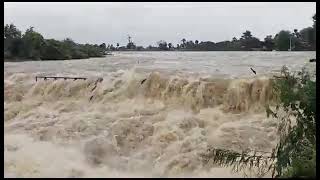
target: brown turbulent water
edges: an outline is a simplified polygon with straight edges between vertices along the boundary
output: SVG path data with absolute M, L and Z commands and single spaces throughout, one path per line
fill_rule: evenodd
M 295 59 L 315 56 L 312 51 L 299 54 L 278 54 L 240 53 L 232 52 L 218 55 L 207 53 L 200 54 L 188 53 L 169 54 L 163 53 L 125 53 L 106 58 L 72 61 L 60 61 L 5 63 L 4 86 L 4 147 L 4 169 L 6 177 L 176 177 L 241 177 L 242 173 L 232 173 L 230 168 L 203 165 L 200 155 L 210 146 L 240 151 L 248 148 L 261 151 L 270 151 L 277 144 L 277 121 L 271 118 L 267 118 L 264 107 L 266 103 L 272 103 L 273 96 L 269 77 L 280 69 L 282 63 L 273 64 L 275 69 L 267 70 L 261 75 L 246 74 L 242 63 L 229 64 L 230 69 L 209 71 L 207 67 L 211 62 L 211 69 L 220 63 L 219 58 L 247 57 L 253 68 L 258 69 L 262 65 L 254 57 L 274 58 L 285 64 L 285 58 L 294 59 L 291 69 L 301 67 L 307 59 L 299 61 Z M 41 80 L 35 81 L 34 77 L 40 74 L 78 76 L 90 77 L 87 81 L 81 80 Z M 198 57 L 217 57 L 204 62 Z M 103 81 L 97 83 L 97 77 L 102 77 Z M 190 56 L 194 58 L 192 62 L 187 61 Z M 181 57 L 187 57 L 185 64 Z M 269 67 L 266 61 L 264 66 Z M 240 70 L 235 72 L 237 66 Z

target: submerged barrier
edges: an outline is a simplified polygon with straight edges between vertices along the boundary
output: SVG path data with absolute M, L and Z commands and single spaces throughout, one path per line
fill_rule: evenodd
M 45 79 L 43 80 L 52 79 L 56 80 L 58 79 L 62 79 L 66 80 L 69 79 L 73 79 L 74 81 L 77 80 L 87 80 L 87 78 L 81 77 L 63 77 L 49 76 L 36 76 L 35 78 L 37 82 L 39 78 L 40 79 Z
M 62 76 L 64 77 L 50 76 L 36 76 L 35 78 L 37 83 L 38 79 L 45 79 L 43 80 L 52 79 L 56 80 L 58 79 L 62 79 L 66 80 L 69 79 L 73 79 L 74 81 L 77 80 L 86 80 L 89 78 L 81 77 L 66 77 Z M 98 83 L 101 83 L 103 80 L 103 78 L 99 77 L 101 78 L 99 78 L 94 82 L 94 86 L 91 90 L 91 92 L 97 88 Z M 94 95 L 92 95 L 89 100 L 90 101 L 91 101 Z M 89 85 L 87 86 L 89 86 L 93 83 L 89 83 Z

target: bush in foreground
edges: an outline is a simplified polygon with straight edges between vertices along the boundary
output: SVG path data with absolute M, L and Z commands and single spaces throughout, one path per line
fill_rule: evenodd
M 268 116 L 271 115 L 279 120 L 278 133 L 279 131 L 279 141 L 275 149 L 267 156 L 258 152 L 252 152 L 248 151 L 240 153 L 221 149 L 210 148 L 206 154 L 203 154 L 204 163 L 212 162 L 222 166 L 233 166 L 233 171 L 239 171 L 244 170 L 246 176 L 246 168 L 251 172 L 255 166 L 257 170 L 256 174 L 260 177 L 264 176 L 266 173 L 271 172 L 273 177 L 301 177 L 316 178 L 316 126 L 315 122 L 316 100 L 316 82 L 311 80 L 310 74 L 304 69 L 297 73 L 290 73 L 286 67 L 283 67 L 281 73 L 283 75 L 272 80 L 273 84 L 273 93 L 276 95 L 278 104 L 272 111 L 271 107 L 267 106 L 266 111 Z

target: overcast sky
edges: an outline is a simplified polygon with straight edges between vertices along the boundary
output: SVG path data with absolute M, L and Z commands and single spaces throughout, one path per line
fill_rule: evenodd
M 215 42 L 226 40 L 231 40 L 233 36 L 239 38 L 245 30 L 250 30 L 254 36 L 262 39 L 267 35 L 273 35 L 283 29 L 288 30 L 301 29 L 312 25 L 312 17 L 316 11 L 316 3 L 289 3 L 264 2 L 256 3 L 249 2 L 247 3 L 207 3 L 180 3 L 141 2 L 131 3 L 91 3 L 87 2 L 77 3 L 21 3 L 4 3 L 4 23 L 14 23 L 20 30 L 25 31 L 28 27 L 32 26 L 46 38 L 53 38 L 61 40 L 68 37 L 79 43 L 98 43 L 115 44 L 119 42 L 121 46 L 127 44 L 127 34 L 130 34 L 136 44 L 146 46 L 151 44 L 155 45 L 158 40 L 165 40 L 174 44 L 180 43 L 182 37 L 188 40 L 211 41 Z

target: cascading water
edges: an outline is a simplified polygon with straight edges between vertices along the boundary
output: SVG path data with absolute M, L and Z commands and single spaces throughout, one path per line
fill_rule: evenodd
M 111 72 L 104 72 L 98 76 L 88 76 L 89 80 L 46 80 L 35 81 L 34 77 L 39 74 L 26 70 L 17 71 L 17 67 L 23 68 L 32 67 L 27 64 L 6 63 L 4 81 L 4 169 L 6 177 L 177 177 L 242 177 L 242 174 L 232 174 L 230 168 L 214 166 L 206 166 L 202 163 L 200 154 L 206 151 L 209 146 L 240 151 L 248 148 L 261 151 L 270 151 L 277 144 L 277 120 L 266 117 L 265 105 L 274 103 L 274 98 L 271 90 L 272 85 L 268 76 L 261 76 L 232 78 L 222 78 L 212 75 L 182 75 L 178 73 L 166 73 L 158 69 L 154 69 L 143 71 L 136 67 L 126 70 L 118 70 Z M 103 81 L 96 83 L 97 77 L 102 77 Z M 51 72 L 51 74 L 58 75 L 62 72 Z M 87 60 L 76 62 L 86 64 Z M 112 66 L 113 59 L 109 62 Z

